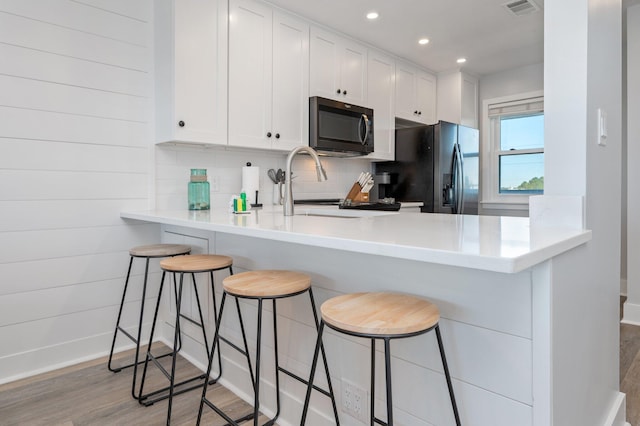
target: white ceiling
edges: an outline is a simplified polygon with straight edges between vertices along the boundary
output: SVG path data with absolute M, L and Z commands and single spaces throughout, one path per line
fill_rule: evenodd
M 454 70 L 459 68 L 479 76 L 526 65 L 543 62 L 543 0 L 533 0 L 540 8 L 539 12 L 515 18 L 502 5 L 509 0 L 268 0 L 274 4 L 297 14 L 409 60 L 435 72 Z M 364 17 L 368 11 L 377 11 L 380 16 L 376 21 L 369 21 Z M 422 46 L 416 42 L 423 37 L 431 39 L 429 44 Z M 456 63 L 458 57 L 465 57 L 467 61 L 462 67 Z

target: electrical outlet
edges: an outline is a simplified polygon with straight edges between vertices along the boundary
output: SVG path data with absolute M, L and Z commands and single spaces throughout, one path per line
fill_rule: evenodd
M 350 382 L 343 379 L 341 384 L 342 392 L 342 411 L 348 414 L 358 420 L 364 423 L 368 423 L 368 394 L 365 390 Z
M 210 182 L 211 192 L 219 192 L 219 183 L 220 177 L 218 176 L 212 176 Z

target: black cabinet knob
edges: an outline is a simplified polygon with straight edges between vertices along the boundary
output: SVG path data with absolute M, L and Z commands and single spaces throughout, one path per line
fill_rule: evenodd
M 343 92 L 344 95 L 347 95 L 347 91 L 345 89 Z
M 421 115 L 423 113 L 420 111 L 418 111 L 418 115 Z
M 269 138 L 273 135 L 272 134 L 271 132 L 267 132 L 266 136 Z
M 418 113 L 417 109 L 415 112 L 414 110 L 414 114 L 417 115 Z
M 276 133 L 275 136 L 276 139 L 279 139 L 280 138 L 280 134 L 278 133 Z
M 339 89 L 337 89 L 337 94 L 341 94 L 341 90 Z
M 183 127 L 185 126 L 185 122 L 181 120 L 178 122 L 179 127 Z

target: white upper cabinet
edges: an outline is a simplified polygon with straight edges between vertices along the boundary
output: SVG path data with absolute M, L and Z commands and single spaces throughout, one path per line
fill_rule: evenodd
M 395 61 L 391 58 L 381 53 L 369 49 L 368 56 L 367 99 L 368 99 L 367 106 L 374 109 L 374 152 L 367 157 L 376 160 L 395 160 Z
M 156 142 L 178 141 L 182 142 L 212 144 L 226 144 L 227 124 L 227 2 L 222 0 L 156 0 L 155 5 L 155 44 Z
M 310 39 L 310 90 L 312 96 L 319 96 L 365 106 L 366 96 L 367 58 L 367 51 L 366 47 L 331 33 L 312 27 Z
M 269 149 L 287 150 L 299 145 L 308 145 L 308 75 L 309 57 L 308 38 L 309 31 L 307 23 L 275 11 L 267 5 L 250 0 L 231 0 L 229 14 L 229 145 Z
M 403 62 L 396 62 L 396 116 L 404 119 L 427 124 L 432 124 L 436 122 L 436 77 L 431 74 Z
M 301 145 L 307 146 L 309 135 L 308 127 L 309 111 L 309 26 L 304 22 L 282 13 L 275 11 L 273 25 L 273 76 L 272 131 L 274 135 L 272 149 L 288 150 Z
M 438 119 L 455 123 L 474 128 L 478 128 L 478 79 L 472 76 L 458 71 L 448 73 L 442 73 L 438 75 Z

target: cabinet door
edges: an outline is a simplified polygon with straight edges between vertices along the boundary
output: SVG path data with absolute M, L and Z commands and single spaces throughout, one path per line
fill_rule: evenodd
M 366 101 L 367 61 L 367 49 L 361 45 L 347 41 L 343 41 L 340 78 L 341 100 L 359 105 L 365 105 Z
M 395 80 L 396 96 L 395 110 L 396 116 L 408 120 L 416 121 L 418 119 L 417 110 L 415 88 L 416 72 L 413 68 L 409 67 L 399 61 L 396 65 L 396 78 Z
M 289 150 L 297 146 L 308 144 L 309 51 L 309 26 L 304 22 L 283 13 L 274 12 L 273 23 L 273 92 L 272 115 L 273 119 L 271 128 L 272 134 L 272 148 L 279 150 Z
M 334 34 L 323 31 L 313 27 L 311 31 L 310 60 L 310 91 L 312 96 L 319 96 L 360 105 L 365 105 L 366 95 L 367 49 L 363 46 L 340 37 Z
M 341 52 L 337 36 L 312 27 L 310 31 L 310 92 L 311 96 L 319 96 L 337 100 L 342 98 L 337 93 L 338 90 L 343 91 L 339 87 Z
M 432 124 L 436 123 L 436 77 L 430 74 L 421 72 L 417 74 L 416 83 L 416 102 L 418 113 L 418 121 L 427 124 Z
M 227 49 L 226 2 L 215 0 L 159 0 L 155 6 L 156 104 L 156 137 L 158 142 L 181 141 L 200 143 L 226 143 L 227 125 L 227 91 L 226 72 L 227 68 L 226 55 Z
M 271 139 L 266 136 L 271 131 L 271 109 L 272 95 L 271 91 L 272 71 L 272 10 L 263 4 L 247 0 L 232 0 L 230 4 L 229 23 L 229 145 L 262 148 L 270 148 Z
M 368 158 L 383 160 L 394 160 L 395 154 L 395 66 L 393 59 L 376 52 L 369 51 L 368 55 L 367 98 L 368 100 L 367 105 L 374 109 L 374 153 L 370 154 Z

